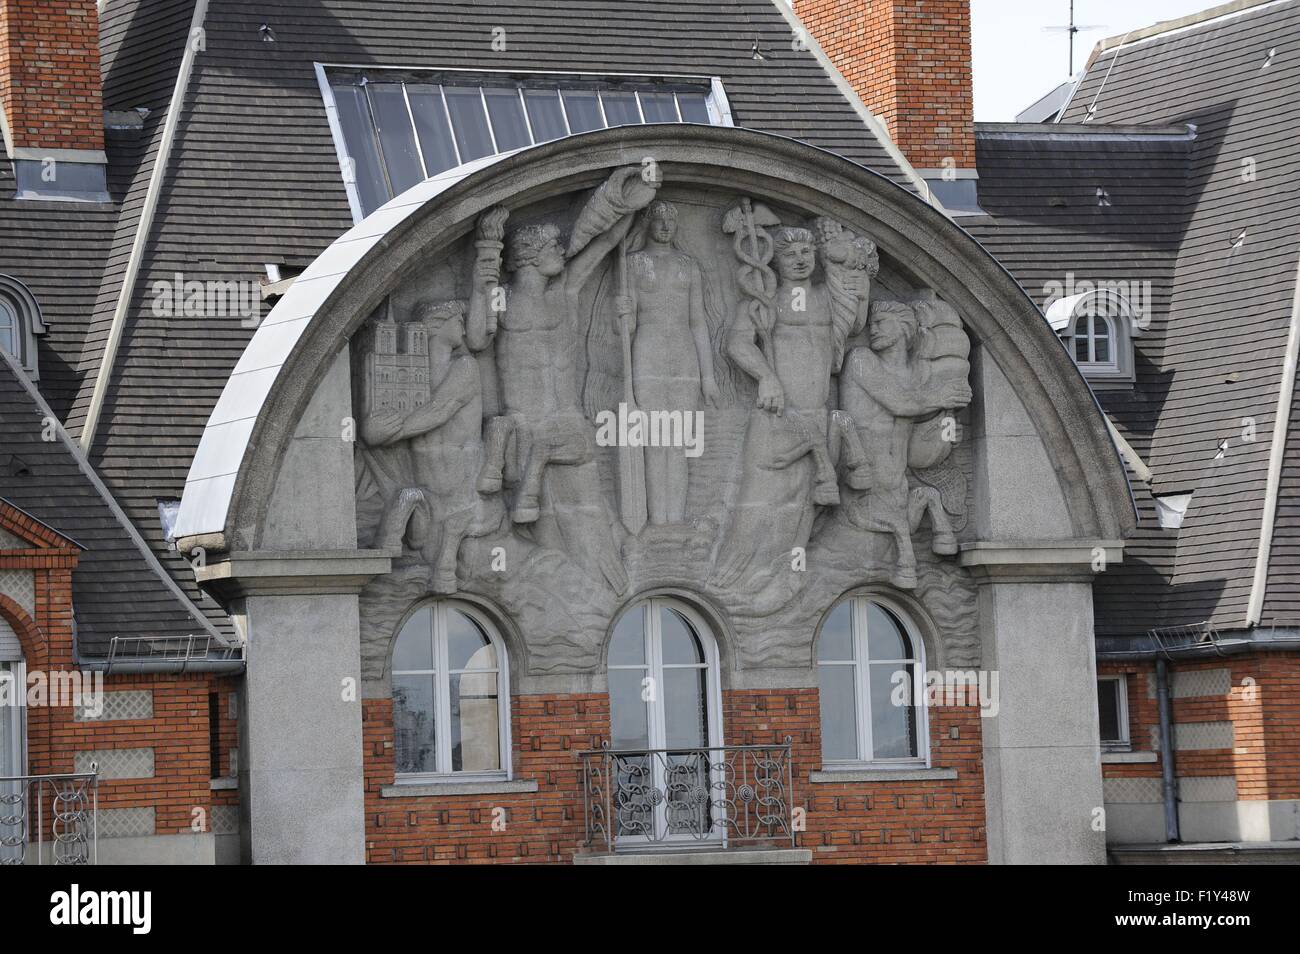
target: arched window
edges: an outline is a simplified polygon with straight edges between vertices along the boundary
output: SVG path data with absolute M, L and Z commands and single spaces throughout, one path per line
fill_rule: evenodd
M 1080 315 L 1075 322 L 1073 332 L 1073 344 L 1076 363 L 1084 370 L 1112 370 L 1117 369 L 1116 337 L 1113 323 L 1108 316 L 1096 313 Z
M 876 600 L 860 597 L 844 600 L 831 612 L 821 628 L 818 659 L 823 757 L 827 765 L 896 764 L 924 764 L 928 754 L 924 692 L 917 692 L 918 679 L 924 684 L 924 650 L 919 636 L 905 623 L 902 614 Z
M 24 284 L 9 276 L 0 274 L 0 349 L 9 355 L 34 379 L 37 375 L 37 357 L 36 336 L 44 333 L 45 329 L 38 304 Z
M 720 833 L 708 793 L 711 783 L 709 749 L 721 745 L 717 646 L 705 620 L 686 604 L 668 598 L 651 598 L 626 610 L 616 624 L 610 641 L 608 670 L 612 743 L 617 763 L 616 834 L 622 841 L 700 840 Z
M 488 619 L 476 609 L 459 601 L 443 600 L 421 607 L 405 622 L 393 648 L 392 675 L 396 761 L 396 774 L 410 780 L 449 775 L 489 779 L 509 777 L 509 730 L 507 657 L 504 645 Z

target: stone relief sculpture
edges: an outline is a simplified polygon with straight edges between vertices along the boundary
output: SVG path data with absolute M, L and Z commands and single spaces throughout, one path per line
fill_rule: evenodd
M 388 503 L 379 532 L 380 546 L 397 549 L 408 536 L 430 570 L 433 592 L 450 593 L 456 590 L 456 562 L 462 540 L 469 534 L 481 535 L 499 526 L 501 517 L 472 489 L 482 457 L 482 391 L 477 363 L 465 347 L 464 302 L 419 302 L 410 320 L 400 325 L 404 348 L 398 351 L 398 326 L 388 315 L 373 327 L 374 345 L 366 360 L 369 405 L 362 419 L 362 438 L 370 450 L 405 444 L 409 454 L 408 473 L 414 477 L 414 486 L 401 486 L 401 475 L 372 457 L 372 464 L 386 477 Z
M 749 298 L 739 306 L 728 337 L 728 354 L 758 385 L 757 409 L 750 417 L 743 448 L 741 487 L 711 583 L 718 589 L 733 588 L 745 578 L 750 588 L 760 588 L 790 565 L 795 550 L 806 546 L 812 529 L 814 505 L 833 506 L 840 502 L 836 465 L 831 456 L 832 446 L 844 449 L 850 485 L 866 486 L 867 470 L 856 433 L 843 416 L 830 414 L 831 378 L 837 373 L 848 336 L 858 330 L 870 285 L 864 269 L 846 268 L 836 272 L 837 291 L 813 278 L 817 265 L 817 238 L 808 228 L 780 227 L 772 237 L 764 227 L 778 222 L 768 208 L 745 199 L 724 218 L 723 230 L 735 235 L 741 285 Z
M 950 635 L 954 663 L 976 658 L 973 586 L 950 560 L 963 530 L 970 454 L 960 443 L 959 420 L 970 401 L 968 339 L 955 309 L 888 266 L 870 238 L 836 220 L 741 197 L 678 189 L 626 166 L 568 210 L 552 204 L 539 214 L 495 208 L 481 216 L 474 234 L 392 298 L 353 343 L 362 423 L 357 453 L 359 537 L 403 553 L 392 575 L 369 584 L 361 599 L 375 640 L 420 593 L 478 593 L 512 617 L 527 640 L 530 670 L 541 674 L 596 667 L 607 625 L 628 594 L 670 585 L 699 591 L 731 617 L 740 665 L 802 665 L 811 633 L 829 604 L 850 588 L 880 581 L 915 593 Z M 676 446 L 605 446 L 596 439 L 598 417 L 622 411 L 702 413 L 706 438 L 697 457 Z M 384 663 L 382 650 L 362 647 L 369 673 Z
M 844 507 L 850 522 L 863 529 L 892 535 L 896 548 L 896 562 L 890 581 L 899 588 L 912 589 L 917 586 L 916 563 L 910 537 L 928 513 L 933 529 L 932 549 L 939 555 L 955 555 L 957 544 L 938 491 L 934 487 L 909 485 L 907 471 L 913 457 L 931 467 L 950 452 L 956 436 L 946 436 L 934 427 L 920 428 L 918 420 L 936 421 L 940 412 L 965 407 L 972 399 L 965 358 L 969 348 L 963 333 L 959 342 L 929 346 L 930 341 L 941 333 L 939 303 L 924 304 L 933 319 L 923 327 L 914 304 L 882 300 L 871 308 L 869 345 L 851 350 L 840 379 L 840 402 L 857 427 L 872 474 L 868 489 Z M 955 374 L 941 363 L 950 361 L 966 367 Z
M 679 236 L 678 208 L 666 201 L 655 201 L 620 246 L 615 283 L 605 282 L 597 301 L 588 338 L 589 365 L 584 403 L 589 417 L 623 404 L 627 411 L 641 411 L 652 417 L 691 415 L 700 407 L 718 408 L 721 398 L 719 378 L 726 378 L 726 368 L 715 369 L 714 339 L 723 324 L 715 288 L 700 262 L 686 249 Z M 646 522 L 659 526 L 685 523 L 688 473 L 687 458 L 681 446 L 620 447 L 619 487 L 624 525 L 635 535 Z M 609 285 L 614 284 L 614 321 L 608 320 Z M 615 339 L 622 343 L 621 360 L 613 361 Z M 645 499 L 626 499 L 641 494 Z

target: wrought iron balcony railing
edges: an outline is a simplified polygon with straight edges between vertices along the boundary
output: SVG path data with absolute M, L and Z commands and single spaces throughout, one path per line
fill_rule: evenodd
M 97 803 L 98 773 L 93 771 L 89 773 L 31 776 L 0 777 L 0 865 L 20 865 L 28 862 L 28 852 L 34 848 L 33 864 L 84 865 L 97 863 Z
M 617 750 L 609 748 L 582 753 L 587 846 L 606 851 L 642 848 L 795 844 L 795 831 L 792 819 L 792 780 L 791 745 L 788 737 L 784 745 L 757 745 L 651 750 Z

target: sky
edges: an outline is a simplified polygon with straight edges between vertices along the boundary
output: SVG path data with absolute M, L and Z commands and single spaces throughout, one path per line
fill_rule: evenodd
M 971 0 L 975 117 L 978 122 L 1012 121 L 1017 113 L 1069 78 L 1068 35 L 1064 32 L 1045 32 L 1045 27 L 1069 24 L 1070 0 Z M 1179 18 L 1217 5 L 1218 0 L 1075 0 L 1075 21 L 1081 27 L 1100 27 L 1081 31 L 1075 38 L 1075 70 L 1081 70 L 1098 41 L 1161 21 Z

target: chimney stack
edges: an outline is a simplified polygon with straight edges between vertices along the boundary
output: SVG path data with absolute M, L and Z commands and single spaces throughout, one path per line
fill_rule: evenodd
M 97 0 L 0 0 L 0 120 L 6 151 L 13 162 L 17 184 L 17 198 L 76 199 L 87 201 L 108 201 L 105 180 L 104 128 Z
M 974 202 L 976 170 L 969 0 L 796 0 L 794 11 L 868 108 L 884 122 L 896 144 L 945 205 L 956 211 Z

